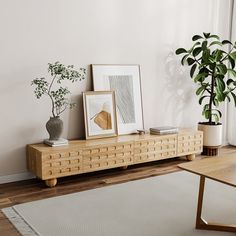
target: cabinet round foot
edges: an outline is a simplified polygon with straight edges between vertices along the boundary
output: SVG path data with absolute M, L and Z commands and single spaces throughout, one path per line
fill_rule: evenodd
M 193 161 L 195 158 L 195 154 L 189 154 L 191 155 L 187 155 L 186 157 L 188 161 Z
M 53 179 L 51 179 L 45 180 L 45 184 L 49 187 L 54 187 L 57 183 L 57 179 L 55 178 Z
M 129 166 L 122 166 L 121 169 L 126 170 L 128 167 Z

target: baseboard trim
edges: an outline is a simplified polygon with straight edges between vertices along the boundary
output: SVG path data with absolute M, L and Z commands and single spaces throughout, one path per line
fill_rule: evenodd
M 32 174 L 28 172 L 24 172 L 22 173 L 10 175 L 0 176 L 0 184 L 8 183 L 13 182 L 21 181 L 23 180 L 32 179 L 36 177 Z

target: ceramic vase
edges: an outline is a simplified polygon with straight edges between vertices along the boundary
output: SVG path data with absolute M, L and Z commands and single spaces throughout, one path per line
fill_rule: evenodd
M 59 118 L 61 117 L 58 116 L 54 117 L 50 117 L 50 118 L 46 124 L 46 128 L 49 134 L 49 140 L 58 140 L 60 137 L 62 133 L 63 129 L 63 121 Z

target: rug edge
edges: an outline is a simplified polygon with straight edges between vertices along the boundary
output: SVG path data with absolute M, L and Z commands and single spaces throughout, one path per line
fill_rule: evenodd
M 12 224 L 22 236 L 40 236 L 24 219 L 14 208 L 15 207 L 7 207 L 9 208 L 5 208 L 1 209 L 2 212 Z

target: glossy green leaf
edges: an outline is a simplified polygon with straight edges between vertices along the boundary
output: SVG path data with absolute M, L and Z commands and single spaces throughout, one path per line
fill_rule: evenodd
M 227 69 L 226 65 L 222 64 L 220 64 L 216 66 L 220 74 L 225 75 L 227 73 Z
M 236 51 L 234 52 L 233 52 L 229 54 L 231 58 L 235 61 L 236 61 Z
M 192 41 L 195 41 L 199 39 L 202 39 L 203 37 L 199 35 L 195 35 L 192 37 Z
M 224 96 L 223 91 L 219 90 L 219 88 L 218 87 L 214 88 L 216 89 L 216 97 L 219 102 L 221 102 L 225 100 L 225 94 Z
M 193 46 L 192 46 L 188 52 L 189 53 L 191 54 L 195 48 L 196 46 L 202 44 L 199 42 L 195 42 Z
M 181 60 L 181 64 L 184 65 L 188 56 L 190 55 L 188 54 L 187 54 L 184 56 L 183 57 Z
M 216 62 L 220 61 L 222 59 L 223 55 L 222 51 L 220 50 L 216 50 L 216 52 L 214 56 Z
M 203 52 L 202 57 L 203 61 L 207 63 L 209 62 L 210 52 L 210 50 L 209 49 L 205 49 Z
M 232 69 L 228 69 L 228 72 L 234 77 L 236 77 L 236 71 Z
M 197 64 L 195 64 L 191 67 L 190 74 L 190 75 L 192 79 L 197 66 Z
M 207 47 L 207 41 L 206 40 L 202 42 L 202 48 L 204 51 Z
M 206 78 L 207 74 L 205 73 L 201 73 L 203 74 L 199 74 L 194 78 L 194 82 L 202 81 Z
M 210 96 L 204 95 L 206 96 L 202 96 L 199 100 L 199 104 L 201 105 L 204 99 Z
M 230 66 L 231 64 L 231 69 L 234 69 L 235 67 L 235 63 L 234 59 L 232 59 L 229 55 L 228 59 L 229 57 Z
M 215 45 L 223 46 L 221 45 L 223 44 L 219 41 L 214 41 L 210 43 L 209 46 L 209 47 Z
M 195 60 L 192 58 L 188 58 L 187 61 L 188 65 L 191 65 L 195 63 Z
M 213 115 L 212 113 L 212 118 L 214 119 L 215 123 L 219 123 L 219 116 L 218 115 L 214 113 Z
M 228 100 L 229 103 L 231 100 L 229 95 L 226 95 L 226 96 Z
M 200 95 L 203 91 L 204 93 L 205 88 L 206 87 L 203 86 L 199 87 L 196 91 L 196 95 Z
M 213 99 L 213 102 L 214 106 L 218 107 L 219 106 L 219 102 L 216 97 Z
M 203 108 L 203 110 L 208 110 L 209 108 L 209 104 L 205 104 Z
M 219 115 L 219 117 L 222 117 L 222 114 L 220 110 L 216 109 L 214 109 Z
M 219 90 L 222 94 L 225 89 L 225 84 L 223 80 L 219 78 L 216 78 L 216 84 L 219 89 Z
M 210 34 L 211 33 L 203 33 L 203 34 L 205 38 L 209 38 Z
M 195 58 L 202 50 L 202 48 L 200 47 L 198 47 L 194 49 L 192 53 Z
M 217 35 L 211 35 L 207 38 L 214 38 L 220 40 L 220 37 Z
M 233 91 L 232 93 L 231 91 L 231 94 L 233 98 L 235 107 L 236 107 L 236 96 Z
M 211 115 L 211 114 L 210 110 L 205 110 L 204 114 L 206 119 L 209 119 Z
M 234 45 L 228 40 L 223 40 L 222 42 L 223 46 L 225 44 L 229 44 Z
M 178 48 L 175 53 L 178 55 L 183 53 L 187 53 L 187 50 L 183 48 Z
M 232 79 L 228 79 L 226 83 L 227 83 L 228 86 L 235 81 Z

